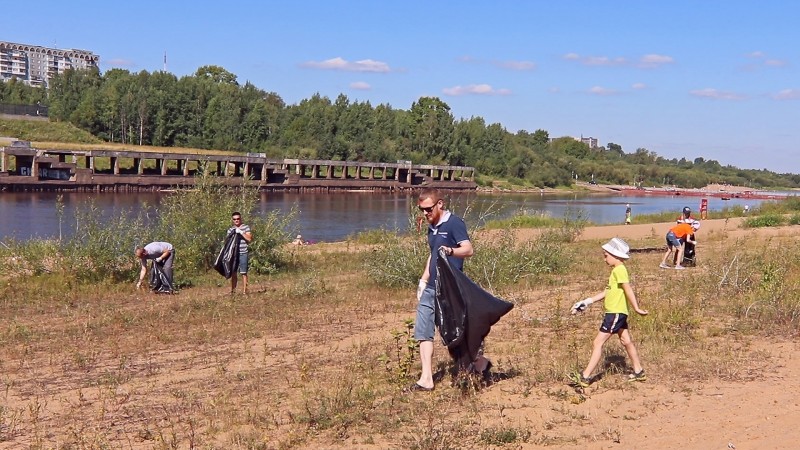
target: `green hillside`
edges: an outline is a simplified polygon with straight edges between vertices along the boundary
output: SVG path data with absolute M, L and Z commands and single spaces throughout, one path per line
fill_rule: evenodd
M 0 137 L 7 138 L 13 138 L 19 140 L 53 142 L 73 143 L 92 144 L 101 144 L 103 141 L 90 133 L 75 126 L 69 123 L 61 122 L 52 122 L 40 120 L 8 119 L 0 118 Z M 0 144 L 2 144 L 2 138 L 0 138 Z M 8 141 L 12 139 L 4 139 Z

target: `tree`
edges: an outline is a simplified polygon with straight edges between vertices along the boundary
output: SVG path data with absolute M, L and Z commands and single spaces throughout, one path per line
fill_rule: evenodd
M 215 83 L 222 84 L 227 84 L 238 85 L 236 75 L 219 66 L 213 65 L 206 65 L 197 69 L 195 76 L 199 78 L 206 78 Z

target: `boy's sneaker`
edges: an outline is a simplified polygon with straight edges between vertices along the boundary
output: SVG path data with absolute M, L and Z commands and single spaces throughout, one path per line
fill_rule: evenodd
M 659 266 L 660 268 L 667 269 L 671 267 L 665 263 L 661 263 Z
M 569 379 L 577 386 L 584 388 L 589 387 L 591 383 L 591 379 L 583 377 L 582 373 L 577 371 L 570 374 Z
M 684 270 L 685 268 L 684 266 L 680 265 L 676 265 L 674 268 L 674 269 L 679 270 Z
M 643 369 L 641 372 L 630 374 L 629 377 L 628 381 L 632 382 L 637 381 L 641 382 L 646 381 L 647 378 L 645 373 Z

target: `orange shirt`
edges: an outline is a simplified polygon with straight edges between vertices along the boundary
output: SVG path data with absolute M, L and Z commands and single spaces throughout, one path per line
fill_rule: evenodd
M 688 235 L 693 234 L 694 231 L 689 223 L 680 223 L 670 229 L 670 231 L 674 233 L 677 238 L 682 239 Z

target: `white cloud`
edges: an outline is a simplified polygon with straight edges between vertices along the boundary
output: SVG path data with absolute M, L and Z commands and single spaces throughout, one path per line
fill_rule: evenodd
M 371 85 L 366 82 L 361 81 L 357 81 L 357 82 L 350 83 L 350 85 L 349 85 L 351 89 L 362 90 L 369 90 L 371 89 Z
M 642 83 L 634 83 L 631 87 L 632 89 L 637 90 L 642 90 L 647 88 L 648 87 L 646 84 Z
M 568 53 L 563 56 L 563 59 L 570 60 L 579 60 L 580 58 L 580 56 L 578 54 L 574 53 Z
M 390 67 L 386 63 L 369 59 L 361 60 L 353 62 L 348 61 L 340 57 L 334 58 L 319 62 L 315 61 L 310 61 L 302 64 L 300 66 L 315 69 L 348 71 L 357 72 L 363 72 L 386 73 L 391 71 Z
M 441 91 L 446 95 L 454 96 L 471 95 L 507 95 L 511 94 L 511 91 L 507 89 L 494 89 L 490 84 L 471 84 L 473 85 L 461 86 L 456 86 L 449 88 L 445 88 Z
M 785 89 L 780 91 L 776 94 L 772 95 L 772 98 L 776 100 L 791 100 L 800 99 L 800 89 Z
M 518 71 L 528 71 L 536 69 L 536 65 L 534 62 L 526 61 L 501 61 L 494 64 L 502 68 Z
M 674 63 L 674 59 L 670 56 L 655 54 L 648 54 L 641 57 L 639 61 L 639 67 L 646 68 L 656 68 L 666 64 Z
M 741 100 L 747 98 L 743 95 L 731 92 L 721 91 L 716 89 L 710 88 L 704 88 L 706 89 L 694 90 L 690 91 L 689 94 L 698 97 L 719 100 Z
M 548 92 L 553 93 L 560 93 L 561 91 L 562 90 L 558 87 L 550 87 L 548 90 Z
M 591 56 L 583 58 L 582 64 L 592 66 L 610 66 L 623 65 L 627 63 L 626 59 L 621 57 L 613 58 L 608 57 L 604 56 Z
M 606 96 L 613 95 L 617 94 L 617 91 L 610 89 L 598 86 L 594 86 L 588 90 L 589 93 L 595 95 Z
M 787 62 L 782 60 L 774 59 L 768 59 L 763 63 L 767 66 L 774 67 L 783 67 L 787 65 Z
M 753 58 L 762 58 L 766 55 L 763 52 L 759 51 L 755 51 L 746 55 L 746 57 Z

